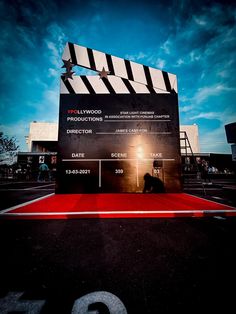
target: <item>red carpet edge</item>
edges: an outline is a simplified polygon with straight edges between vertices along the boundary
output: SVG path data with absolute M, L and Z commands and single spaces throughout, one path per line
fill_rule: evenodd
M 186 217 L 227 216 L 236 216 L 236 208 L 221 204 L 184 193 L 169 194 L 164 194 L 51 194 L 38 199 L 3 210 L 0 214 L 0 218 L 15 219 L 65 219 L 88 218 L 163 218 Z

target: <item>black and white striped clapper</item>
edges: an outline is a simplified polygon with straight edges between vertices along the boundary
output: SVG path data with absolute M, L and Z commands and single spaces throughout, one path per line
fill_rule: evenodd
M 177 93 L 177 80 L 176 75 L 121 58 L 113 56 L 109 54 L 71 43 L 67 43 L 63 53 L 62 60 L 66 61 L 70 60 L 73 65 L 77 65 L 94 71 L 100 72 L 105 70 L 109 74 L 105 77 L 101 77 L 98 75 L 87 75 L 73 76 L 73 79 L 66 79 L 63 75 L 61 78 L 61 84 L 60 93 L 63 94 L 152 94 L 166 94 Z

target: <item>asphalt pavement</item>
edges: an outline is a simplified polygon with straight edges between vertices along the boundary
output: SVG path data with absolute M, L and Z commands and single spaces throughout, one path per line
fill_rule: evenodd
M 234 287 L 236 280 L 236 218 L 215 216 L 202 218 L 138 219 L 86 219 L 64 220 L 0 220 L 0 313 L 19 313 L 31 309 L 31 313 L 55 313 L 66 314 L 70 313 L 129 314 L 163 314 L 179 312 L 184 313 L 234 313 Z M 53 192 L 53 182 L 37 183 L 26 182 L 0 186 L 1 208 L 6 208 L 31 199 L 41 197 Z M 5 201 L 2 206 L 2 195 Z M 220 197 L 224 199 L 225 194 Z
M 10 181 L 6 182 L 8 181 L 0 183 L 0 210 L 6 209 L 20 204 L 34 200 L 52 193 L 54 193 L 55 189 L 55 182 L 49 181 L 45 182 L 27 181 L 14 181 L 10 182 Z
M 2 311 L 4 300 L 13 292 L 23 292 L 21 300 L 26 300 L 29 304 L 34 300 L 43 300 L 44 304 L 39 313 L 71 313 L 76 300 L 90 293 L 105 291 L 117 297 L 123 304 L 128 314 L 155 313 L 162 314 L 179 312 L 184 313 L 231 313 L 235 305 L 235 291 L 234 287 L 236 280 L 236 248 L 235 244 L 236 236 L 236 218 L 221 219 L 217 218 L 141 219 L 89 219 L 53 221 L 49 220 L 21 221 L 0 221 L 0 246 L 1 250 L 0 269 L 1 286 L 0 291 L 0 313 L 6 313 Z M 94 306 L 98 309 L 102 300 L 99 296 Z M 98 314 L 111 313 L 126 313 L 124 312 L 111 312 L 104 309 Z M 79 313 L 91 313 L 88 309 Z M 15 304 L 12 299 L 8 306 Z M 94 299 L 89 300 L 93 303 Z
M 200 180 L 193 179 L 189 179 L 184 182 L 184 192 L 198 196 L 209 200 L 224 204 L 231 206 L 236 207 L 236 180 L 234 179 L 213 179 L 209 182 L 205 182 Z

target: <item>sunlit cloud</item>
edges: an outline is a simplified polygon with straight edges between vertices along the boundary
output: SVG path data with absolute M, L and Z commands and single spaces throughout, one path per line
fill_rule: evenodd
M 163 69 L 164 68 L 166 63 L 165 60 L 158 58 L 156 63 L 156 67 L 160 69 Z
M 180 106 L 180 112 L 185 112 L 185 113 L 193 110 L 191 109 L 194 109 L 194 106 L 192 105 L 188 105 L 190 106 Z
M 222 84 L 217 84 L 217 85 L 202 87 L 204 88 L 199 88 L 199 89 L 193 97 L 196 103 L 200 103 L 213 96 L 215 97 L 223 94 L 224 93 L 236 91 L 236 87 L 229 87 Z
M 127 54 L 126 53 L 125 58 L 129 60 L 136 61 L 138 62 L 139 61 L 147 57 L 147 53 L 146 55 L 145 53 L 141 51 L 136 54 L 131 54 L 133 55 Z

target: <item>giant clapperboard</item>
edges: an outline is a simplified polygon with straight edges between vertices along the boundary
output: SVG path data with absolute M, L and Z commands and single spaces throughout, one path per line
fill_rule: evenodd
M 181 192 L 180 165 L 179 123 L 177 88 L 177 80 L 174 74 L 169 73 L 85 47 L 69 43 L 65 47 L 62 59 L 67 70 L 61 77 L 59 124 L 57 193 L 121 193 L 125 192 L 138 193 L 143 191 L 145 173 L 161 178 L 167 192 Z M 95 71 L 93 75 L 72 75 L 74 64 Z

